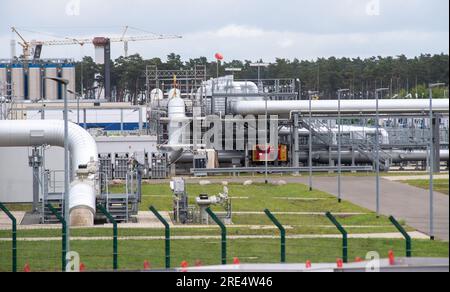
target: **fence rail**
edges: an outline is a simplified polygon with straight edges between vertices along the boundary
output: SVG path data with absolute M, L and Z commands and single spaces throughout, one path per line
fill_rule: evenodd
M 343 237 L 342 251 L 343 257 L 343 261 L 344 263 L 348 263 L 348 233 L 344 228 L 333 215 L 329 212 L 327 212 L 326 215 L 328 219 L 332 222 L 341 233 Z
M 67 235 L 67 223 L 60 213 L 50 204 L 46 205 L 49 209 L 56 217 L 62 225 L 62 251 L 61 262 L 62 266 L 61 269 L 63 272 L 66 271 L 67 249 L 66 241 Z
M 273 214 L 267 209 L 264 211 L 271 221 L 276 225 L 280 232 L 281 248 L 281 263 L 286 263 L 286 231 L 284 227 L 283 226 Z
M 107 218 L 113 225 L 113 270 L 117 271 L 119 266 L 118 265 L 118 229 L 116 220 L 113 217 L 102 205 L 98 205 L 97 208 L 100 212 L 104 214 Z
M 151 210 L 158 219 L 165 227 L 165 264 L 167 270 L 171 267 L 171 252 L 170 233 L 170 226 L 168 222 L 164 219 L 156 209 L 153 205 L 149 209 Z
M 206 211 L 208 214 L 215 222 L 221 229 L 221 257 L 222 265 L 226 265 L 227 263 L 227 231 L 225 226 L 222 221 L 218 218 L 210 208 L 207 208 Z

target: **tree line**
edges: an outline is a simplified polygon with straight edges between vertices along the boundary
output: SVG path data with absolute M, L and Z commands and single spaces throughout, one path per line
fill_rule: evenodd
M 384 94 L 384 98 L 428 98 L 428 84 L 438 82 L 449 84 L 449 54 L 423 54 L 413 58 L 409 58 L 404 55 L 394 57 L 348 58 L 319 58 L 315 60 L 292 60 L 280 58 L 266 68 L 262 68 L 260 72 L 261 79 L 280 79 L 289 78 L 301 80 L 302 98 L 308 98 L 309 92 L 314 91 L 323 99 L 335 98 L 339 89 L 350 89 L 344 98 L 374 98 L 374 93 L 377 88 L 390 88 Z M 197 65 L 202 65 L 206 66 L 208 77 L 215 77 L 217 73 L 217 61 L 210 61 L 205 57 L 194 58 L 184 62 L 179 55 L 171 53 L 164 62 L 161 58 L 144 59 L 138 54 L 127 57 L 120 57 L 111 62 L 111 83 L 116 100 L 137 102 L 139 96 L 145 94 L 146 90 L 145 70 L 148 65 L 155 65 L 161 70 L 170 70 L 189 69 Z M 76 64 L 77 76 L 77 91 L 81 93 L 81 82 L 86 93 L 91 92 L 93 87 L 93 80 L 97 78 L 98 84 L 102 85 L 103 65 L 97 65 L 91 57 L 86 57 Z M 235 72 L 235 79 L 254 80 L 258 79 L 258 69 L 249 65 L 252 61 L 231 60 L 220 63 L 219 70 L 220 77 L 226 74 L 225 68 L 242 68 L 241 72 Z M 448 87 L 434 89 L 435 98 L 448 98 Z

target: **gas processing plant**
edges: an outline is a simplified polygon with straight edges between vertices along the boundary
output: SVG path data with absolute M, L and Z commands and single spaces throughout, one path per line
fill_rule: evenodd
M 261 174 L 301 174 L 319 172 L 371 172 L 397 170 L 448 170 L 449 154 L 449 104 L 447 99 L 386 99 L 386 88 L 375 89 L 376 99 L 346 99 L 346 88 L 337 93 L 338 99 L 320 100 L 317 92 L 307 92 L 302 87 L 302 82 L 296 75 L 281 79 L 235 80 L 234 75 L 209 77 L 205 66 L 198 66 L 185 70 L 162 70 L 156 66 L 148 66 L 143 74 L 146 80 L 146 93 L 140 105 L 113 101 L 109 80 L 111 73 L 108 65 L 104 66 L 104 86 L 95 86 L 96 93 L 89 98 L 75 92 L 75 65 L 71 59 L 40 59 L 39 54 L 43 44 L 34 44 L 34 58 L 30 59 L 29 44 L 24 41 L 24 57 L 0 61 L 0 201 L 6 203 L 33 202 L 28 219 L 31 224 L 49 224 L 58 222 L 47 206 L 57 206 L 62 213 L 70 212 L 70 225 L 75 226 L 89 226 L 105 218 L 96 207 L 103 206 L 119 222 L 135 222 L 142 196 L 142 180 L 172 179 L 174 221 L 186 224 L 191 223 L 208 224 L 207 208 L 215 204 L 224 208 L 224 221 L 231 222 L 232 206 L 227 187 L 219 194 L 203 194 L 196 197 L 195 205 L 189 205 L 188 194 L 182 176 L 204 177 L 218 175 Z M 100 53 L 101 64 L 109 64 L 111 39 L 96 38 L 91 41 Z M 124 182 L 126 191 L 122 194 L 110 193 L 109 186 L 116 181 Z M 64 195 L 64 189 L 69 189 L 68 197 Z M 66 197 L 70 204 L 63 204 Z M 65 125 L 65 113 L 69 122 Z

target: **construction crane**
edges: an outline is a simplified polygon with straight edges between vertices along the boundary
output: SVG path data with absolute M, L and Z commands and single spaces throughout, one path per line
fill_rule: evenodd
M 110 38 L 106 37 L 96 37 L 92 39 L 83 39 L 67 38 L 63 40 L 57 40 L 43 41 L 39 42 L 35 41 L 34 45 L 52 46 L 71 45 L 79 45 L 83 46 L 86 44 L 93 44 L 95 45 L 103 40 L 109 40 L 110 43 L 115 43 L 124 42 L 124 56 L 128 57 L 128 42 L 148 41 L 159 40 L 176 39 L 180 39 L 183 37 L 176 35 L 161 35 L 155 34 L 151 35 L 125 36 L 129 29 L 129 26 L 126 26 L 121 36 L 121 37 Z
M 31 54 L 32 46 L 32 44 L 25 39 L 22 35 L 15 27 L 11 27 L 12 32 L 14 33 L 20 38 L 21 42 L 18 42 L 20 46 L 21 46 L 23 50 L 23 54 L 22 56 L 24 60 L 28 60 Z M 13 43 L 10 44 L 13 45 Z
M 124 43 L 124 53 L 125 57 L 128 57 L 128 43 L 130 42 L 147 41 L 173 39 L 179 39 L 183 37 L 176 35 L 165 35 L 157 34 L 133 36 L 125 36 L 130 27 L 126 25 L 123 31 L 121 37 L 107 38 L 109 37 L 96 37 L 92 39 L 79 39 L 66 37 L 65 39 L 58 40 L 38 41 L 34 40 L 29 42 L 21 35 L 15 27 L 11 27 L 12 31 L 18 35 L 22 42 L 19 42 L 23 49 L 23 58 L 26 62 L 34 51 L 34 59 L 39 59 L 41 52 L 43 46 L 53 46 L 76 45 L 83 46 L 87 44 L 93 44 L 98 50 L 97 52 L 103 51 L 103 57 L 99 63 L 105 65 L 104 80 L 105 94 L 105 98 L 111 98 L 110 77 L 111 70 L 110 66 L 111 52 L 111 43 L 117 43 L 121 42 Z M 99 58 L 96 58 L 98 62 Z
M 125 26 L 123 31 L 121 37 L 108 38 L 106 37 L 98 37 L 91 39 L 87 39 L 67 38 L 59 40 L 37 41 L 38 40 L 27 41 L 23 36 L 17 29 L 16 27 L 11 27 L 11 30 L 20 38 L 21 42 L 17 42 L 23 47 L 23 56 L 24 60 L 28 60 L 33 53 L 37 48 L 41 49 L 43 45 L 44 46 L 54 46 L 75 45 L 79 45 L 83 46 L 87 44 L 94 44 L 94 45 L 103 39 L 104 40 L 108 39 L 110 43 L 115 43 L 124 42 L 124 56 L 128 57 L 128 42 L 149 41 L 156 40 L 179 39 L 183 37 L 176 35 L 162 35 L 154 34 L 150 35 L 128 36 L 127 38 L 126 34 L 130 28 L 129 26 Z M 39 53 L 40 56 L 40 50 Z

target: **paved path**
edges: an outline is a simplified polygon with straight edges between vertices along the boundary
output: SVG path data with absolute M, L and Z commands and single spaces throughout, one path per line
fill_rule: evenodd
M 405 220 L 407 224 L 421 232 L 429 234 L 429 192 L 403 183 L 381 179 L 381 214 L 388 216 L 392 215 L 399 220 Z M 376 211 L 375 182 L 375 177 L 342 177 L 342 187 L 343 199 L 373 211 Z M 435 192 L 435 234 L 438 239 L 448 241 L 449 239 L 449 196 Z M 318 189 L 332 194 L 337 195 L 337 182 L 336 178 L 328 177 L 318 177 L 313 179 L 313 186 Z M 308 183 L 308 177 L 302 177 L 298 181 Z
M 390 176 L 384 177 L 382 178 L 388 180 L 393 181 L 400 181 L 419 180 L 429 180 L 429 175 L 415 175 L 411 176 Z M 446 174 L 440 174 L 438 175 L 434 175 L 434 179 L 448 179 L 450 175 Z

